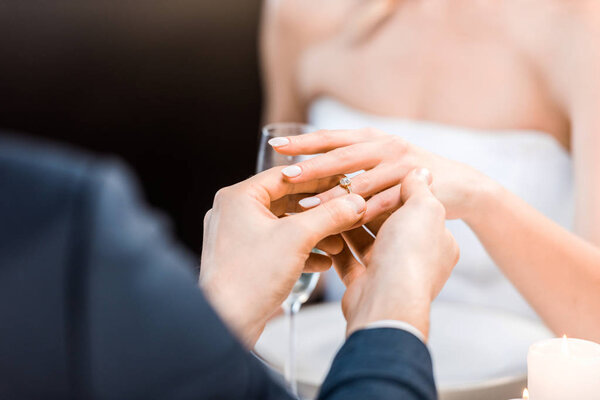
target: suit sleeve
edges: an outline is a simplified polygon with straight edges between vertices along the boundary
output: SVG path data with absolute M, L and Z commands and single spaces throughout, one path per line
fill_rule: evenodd
M 437 396 L 429 351 L 422 341 L 412 334 L 404 330 L 389 328 L 379 328 L 358 331 L 352 334 L 337 354 L 319 395 L 319 400 L 358 400 L 369 399 L 436 400 Z
M 80 238 L 77 250 L 80 268 L 72 272 L 79 292 L 73 303 L 72 335 L 77 351 L 72 355 L 75 374 L 73 384 L 76 398 L 111 399 L 291 399 L 286 391 L 269 376 L 259 361 L 243 348 L 215 313 L 197 285 L 197 278 L 193 271 L 195 263 L 188 254 L 174 243 L 160 218 L 151 213 L 140 204 L 128 178 L 121 168 L 111 164 L 92 167 L 91 177 L 85 184 L 82 201 L 86 206 L 79 214 Z

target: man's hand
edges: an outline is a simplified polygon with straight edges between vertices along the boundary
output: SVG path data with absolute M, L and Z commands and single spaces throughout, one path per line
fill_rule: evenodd
M 360 255 L 362 264 L 353 258 L 348 247 L 334 257 L 334 264 L 347 288 L 342 305 L 348 324 L 347 330 L 348 334 L 373 322 L 381 320 L 397 320 L 410 323 L 428 337 L 430 304 L 443 287 L 459 257 L 458 245 L 445 226 L 445 209 L 430 191 L 431 175 L 426 169 L 412 171 L 403 181 L 401 187 L 401 198 L 403 205 L 385 221 L 378 232 L 375 242 L 361 227 L 348 232 L 344 236 L 355 252 Z
M 327 190 L 336 185 L 340 177 L 327 178 L 299 184 L 293 184 L 286 181 L 281 174 L 281 167 L 276 167 L 235 185 L 220 190 L 215 197 L 213 208 L 206 215 L 200 279 L 200 284 L 219 313 L 247 346 L 252 347 L 260 335 L 268 318 L 283 302 L 302 272 L 318 272 L 329 268 L 332 262 L 328 256 L 311 254 L 311 250 L 317 247 L 329 254 L 339 253 L 343 247 L 343 240 L 338 236 L 333 236 L 350 228 L 364 215 L 365 203 L 363 198 L 354 194 L 340 197 L 307 211 L 300 212 L 298 200 L 309 195 Z

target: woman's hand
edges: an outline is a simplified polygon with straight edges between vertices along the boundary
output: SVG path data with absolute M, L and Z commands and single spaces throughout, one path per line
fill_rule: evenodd
M 400 183 L 408 172 L 418 167 L 427 167 L 435 177 L 432 187 L 432 192 L 443 204 L 446 209 L 448 219 L 467 219 L 474 216 L 474 204 L 477 200 L 479 191 L 485 191 L 493 182 L 481 173 L 461 163 L 443 158 L 419 148 L 398 137 L 387 134 L 377 130 L 367 128 L 358 130 L 319 131 L 309 134 L 278 139 L 273 146 L 278 153 L 290 155 L 326 153 L 286 168 L 282 172 L 290 183 L 299 183 L 339 174 L 345 174 L 365 170 L 365 172 L 352 178 L 352 191 L 368 199 L 368 210 L 361 223 L 366 223 L 383 214 L 392 212 L 400 206 Z M 344 189 L 335 187 L 304 204 L 313 204 L 326 201 L 346 193 Z
M 221 316 L 248 346 L 252 347 L 262 331 L 268 318 L 282 303 L 303 271 L 310 272 L 322 271 L 331 267 L 331 260 L 325 256 L 310 253 L 315 246 L 330 254 L 336 254 L 342 250 L 343 242 L 339 236 L 332 236 L 347 230 L 360 220 L 365 211 L 365 200 L 356 194 L 343 196 L 307 211 L 285 217 L 287 213 L 298 212 L 298 199 L 329 189 L 339 181 L 339 177 L 332 177 L 298 184 L 287 182 L 282 176 L 280 166 L 259 174 L 245 181 L 220 190 L 215 197 L 213 207 L 206 215 L 200 279 L 201 286 Z
M 445 211 L 443 206 L 432 194 L 429 188 L 431 175 L 427 170 L 421 169 L 410 172 L 402 184 L 401 196 L 403 204 L 382 226 L 375 241 L 361 226 L 343 235 L 355 252 L 361 256 L 362 264 L 354 258 L 347 247 L 334 258 L 334 264 L 347 288 L 341 304 L 348 323 L 347 330 L 348 334 L 373 322 L 384 320 L 399 320 L 409 323 L 418 329 L 427 337 L 429 325 L 429 312 L 431 301 L 438 295 L 458 260 L 459 252 L 456 242 L 445 226 Z

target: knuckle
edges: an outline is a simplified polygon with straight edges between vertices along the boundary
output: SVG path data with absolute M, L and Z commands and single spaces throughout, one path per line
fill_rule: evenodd
M 212 213 L 212 208 L 205 213 L 204 217 L 203 222 L 205 226 L 209 223 Z
M 214 197 L 214 203 L 217 204 L 221 202 L 229 196 L 231 191 L 231 187 L 226 187 L 219 189 L 216 193 Z
M 390 139 L 390 145 L 394 148 L 396 153 L 404 154 L 408 152 L 408 146 L 409 148 L 408 142 L 400 137 L 396 136 L 392 136 Z
M 389 194 L 384 194 L 382 195 L 381 195 L 378 201 L 379 208 L 386 211 L 389 210 L 396 208 L 399 202 L 399 197 L 393 196 Z

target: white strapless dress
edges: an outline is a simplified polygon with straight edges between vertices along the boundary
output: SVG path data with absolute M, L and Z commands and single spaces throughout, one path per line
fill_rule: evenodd
M 444 157 L 465 163 L 486 174 L 520 197 L 548 217 L 571 231 L 574 215 L 573 178 L 571 156 L 550 134 L 533 131 L 483 131 L 426 122 L 374 116 L 349 107 L 333 99 L 324 97 L 313 102 L 309 109 L 309 123 L 321 129 L 353 129 L 367 127 L 377 128 L 389 133 L 400 136 L 413 144 Z M 463 221 L 447 221 L 448 227 L 460 245 L 461 257 L 451 277 L 438 298 L 438 300 L 471 303 L 492 307 L 528 316 L 535 316 L 534 312 L 518 292 L 495 265 L 475 235 Z M 326 299 L 333 300 L 341 298 L 345 289 L 334 271 L 329 271 L 327 277 Z

